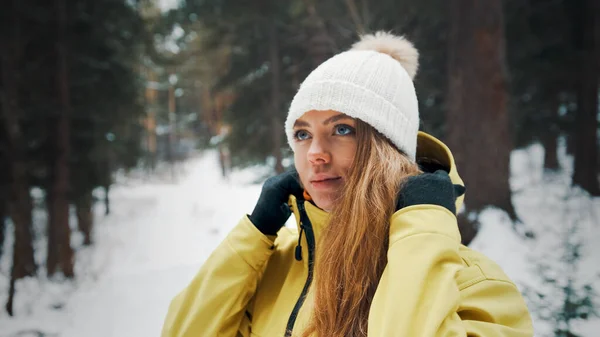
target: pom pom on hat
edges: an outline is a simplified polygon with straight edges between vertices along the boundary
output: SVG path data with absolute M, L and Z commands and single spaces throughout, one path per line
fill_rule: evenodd
M 402 36 L 398 36 L 385 32 L 381 31 L 374 34 L 362 35 L 361 40 L 353 44 L 351 50 L 371 50 L 386 54 L 398 61 L 407 72 L 413 80 L 416 74 L 417 74 L 419 63 L 418 59 L 419 55 L 418 51 L 413 44 Z

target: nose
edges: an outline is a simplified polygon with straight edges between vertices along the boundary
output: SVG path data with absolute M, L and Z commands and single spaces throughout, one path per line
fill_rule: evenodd
M 308 160 L 314 165 L 320 165 L 327 164 L 331 162 L 331 154 L 327 142 L 317 137 L 314 137 L 311 142 L 311 144 L 308 153 L 307 152 Z

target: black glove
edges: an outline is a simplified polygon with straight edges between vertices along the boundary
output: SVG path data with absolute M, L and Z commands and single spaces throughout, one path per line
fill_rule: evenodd
M 263 186 L 259 199 L 252 213 L 249 217 L 253 224 L 265 235 L 276 235 L 279 230 L 285 223 L 291 214 L 291 210 L 287 204 L 289 196 L 292 194 L 298 196 L 302 195 L 303 190 L 300 184 L 297 170 L 293 169 L 278 175 L 267 179 Z
M 455 200 L 465 193 L 465 186 L 453 184 L 447 172 L 438 169 L 435 173 L 425 173 L 418 175 L 409 177 L 401 186 L 400 194 L 398 195 L 397 210 L 408 206 L 424 204 L 430 204 L 442 206 L 446 208 L 455 215 L 456 213 Z

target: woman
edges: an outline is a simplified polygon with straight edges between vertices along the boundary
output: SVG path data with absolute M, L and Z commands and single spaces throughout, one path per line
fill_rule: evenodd
M 243 218 L 205 263 L 190 285 L 173 300 L 163 328 L 163 337 L 222 336 L 310 336 L 329 337 L 364 336 L 533 336 L 532 323 L 526 306 L 518 290 L 498 266 L 483 255 L 461 245 L 455 213 L 462 203 L 464 189 L 449 149 L 435 138 L 418 132 L 419 118 L 417 100 L 412 80 L 417 70 L 418 51 L 406 39 L 385 33 L 364 36 L 351 50 L 336 55 L 314 70 L 302 84 L 291 105 L 286 122 L 286 132 L 293 151 L 296 169 L 267 180 L 253 212 Z M 299 230 L 283 227 L 291 212 L 295 215 Z

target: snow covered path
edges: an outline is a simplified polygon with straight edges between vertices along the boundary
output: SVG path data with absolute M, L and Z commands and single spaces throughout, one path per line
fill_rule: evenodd
M 210 152 L 204 158 L 193 160 L 185 165 L 185 173 L 177 184 L 145 185 L 137 187 L 122 187 L 111 193 L 115 214 L 103 225 L 112 227 L 108 233 L 118 245 L 106 250 L 111 256 L 111 262 L 96 284 L 89 291 L 83 292 L 73 299 L 71 324 L 61 333 L 63 337 L 126 336 L 158 336 L 170 301 L 174 295 L 184 287 L 213 249 L 244 214 L 251 211 L 260 189 L 257 185 L 242 186 L 224 181 L 220 176 L 215 158 Z

